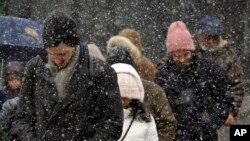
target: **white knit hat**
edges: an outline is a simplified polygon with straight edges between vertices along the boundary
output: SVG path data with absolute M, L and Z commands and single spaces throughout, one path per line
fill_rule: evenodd
M 132 99 L 139 99 L 142 103 L 144 99 L 144 90 L 142 82 L 138 73 L 137 72 L 131 65 L 122 63 L 116 63 L 118 64 L 113 64 L 112 67 L 116 72 L 118 77 L 118 81 L 121 97 L 126 97 Z

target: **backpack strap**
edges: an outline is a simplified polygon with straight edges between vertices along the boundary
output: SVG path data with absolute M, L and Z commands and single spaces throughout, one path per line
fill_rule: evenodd
M 84 43 L 80 42 L 80 51 L 79 55 L 80 54 L 79 58 L 85 58 L 87 62 L 87 69 L 85 70 L 89 71 L 87 73 L 89 77 L 89 78 L 92 82 L 93 78 L 93 77 L 95 73 L 95 69 L 94 69 L 96 65 L 95 66 L 95 62 L 93 56 L 90 55 L 89 52 L 88 48 L 86 43 Z

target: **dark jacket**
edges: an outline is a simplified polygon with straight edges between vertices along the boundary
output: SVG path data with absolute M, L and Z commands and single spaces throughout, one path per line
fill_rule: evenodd
M 216 50 L 211 52 L 202 50 L 200 46 L 198 46 L 198 52 L 197 50 L 198 55 L 200 55 L 208 58 L 213 60 L 222 68 L 224 73 L 227 77 L 228 84 L 228 88 L 230 92 L 234 98 L 234 106 L 233 115 L 236 117 L 239 112 L 245 93 L 245 88 L 243 69 L 242 69 L 240 60 L 235 51 L 230 45 L 227 40 L 222 40 L 222 38 L 220 42 L 225 42 L 223 46 L 222 44 L 221 47 Z
M 66 98 L 60 101 L 58 99 L 58 95 L 50 70 L 46 67 L 47 59 L 47 53 L 43 52 L 31 60 L 27 63 L 24 75 L 23 83 L 20 94 L 20 100 L 17 119 L 13 133 L 14 134 L 18 134 L 20 139 L 24 141 L 32 141 L 36 140 L 55 141 L 61 140 L 62 141 L 104 140 L 118 140 L 122 134 L 123 116 L 122 106 L 117 81 L 116 74 L 112 68 L 102 61 L 88 55 L 87 49 L 81 45 L 80 50 L 80 56 L 75 68 L 68 87 L 66 89 L 67 94 Z
M 5 102 L 2 107 L 1 115 L 0 116 L 0 140 L 3 141 L 11 141 L 17 138 L 15 136 L 10 136 L 13 120 L 14 122 L 15 118 L 17 108 L 17 104 L 19 100 L 19 97 L 17 97 L 10 99 L 5 101 Z
M 5 88 L 2 90 L 3 94 L 4 96 L 5 94 L 6 100 L 14 98 L 18 96 L 20 89 L 20 88 L 15 89 Z
M 191 141 L 197 140 L 201 140 L 201 138 L 206 141 L 212 141 L 217 139 L 216 131 L 225 121 L 229 112 L 232 110 L 232 99 L 226 90 L 226 82 L 224 77 L 219 67 L 214 63 L 208 60 L 199 58 L 197 56 L 193 56 L 192 60 L 189 66 L 184 70 L 179 69 L 172 60 L 168 60 L 166 64 L 160 68 L 156 78 L 156 83 L 160 85 L 165 91 L 169 100 L 172 109 L 174 113 L 178 123 L 176 140 Z
M 6 100 L 6 96 L 5 96 L 3 91 L 1 89 L 0 91 L 0 112 L 2 110 L 2 106 L 3 104 Z
M 144 101 L 149 107 L 152 114 L 155 120 L 159 139 L 159 141 L 170 141 L 174 138 L 176 133 L 177 123 L 173 113 L 171 109 L 167 98 L 164 91 L 163 90 L 160 86 L 151 81 L 145 80 L 142 79 L 143 86 L 145 90 L 145 94 Z M 107 55 L 107 61 L 109 64 L 122 63 L 130 64 L 131 65 L 137 69 L 137 68 L 133 60 L 128 51 L 125 47 L 121 47 L 117 46 L 119 47 L 112 47 L 109 51 Z

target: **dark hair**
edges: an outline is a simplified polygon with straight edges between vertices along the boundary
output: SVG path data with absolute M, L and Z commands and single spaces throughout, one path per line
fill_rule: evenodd
M 108 51 L 107 56 L 107 62 L 111 65 L 118 63 L 123 63 L 128 64 L 132 66 L 136 69 L 137 67 L 136 68 L 135 63 L 132 58 L 127 48 L 120 46 L 116 46 L 114 47 L 113 47 Z
M 150 122 L 151 120 L 150 114 L 147 109 L 146 107 L 140 100 L 136 99 L 132 99 L 130 103 L 130 106 L 132 109 L 131 108 L 132 116 L 136 116 L 139 121 Z

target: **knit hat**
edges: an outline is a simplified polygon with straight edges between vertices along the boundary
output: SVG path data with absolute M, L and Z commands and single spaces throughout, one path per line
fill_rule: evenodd
M 54 11 L 49 17 L 45 19 L 44 25 L 43 36 L 43 40 L 44 46 L 45 48 L 50 47 L 55 47 L 62 42 L 68 45 L 73 47 L 77 45 L 79 45 L 80 40 L 79 36 L 77 32 L 77 26 L 74 20 L 69 16 L 64 13 L 59 11 Z
M 122 63 L 116 63 L 118 64 L 113 64 L 112 67 L 116 72 L 118 77 L 118 81 L 121 97 L 126 97 L 132 99 L 137 99 L 143 102 L 144 98 L 144 90 L 142 82 L 139 75 L 134 68 L 130 65 Z
M 167 46 L 167 52 L 170 53 L 180 49 L 184 50 L 188 50 L 192 51 L 195 50 L 195 46 L 194 45 L 193 40 L 190 33 L 185 24 L 181 21 L 175 21 L 177 22 L 173 22 L 168 29 L 166 44 Z
M 202 33 L 206 35 L 212 35 L 212 36 L 216 35 L 220 35 L 224 33 L 224 27 L 221 20 L 217 17 L 213 16 L 205 16 L 201 18 L 197 23 L 196 28 L 196 32 L 198 33 Z
M 126 28 L 122 30 L 121 30 L 118 35 L 128 38 L 140 51 L 143 51 L 141 40 L 141 37 L 139 32 L 134 29 L 130 28 Z

